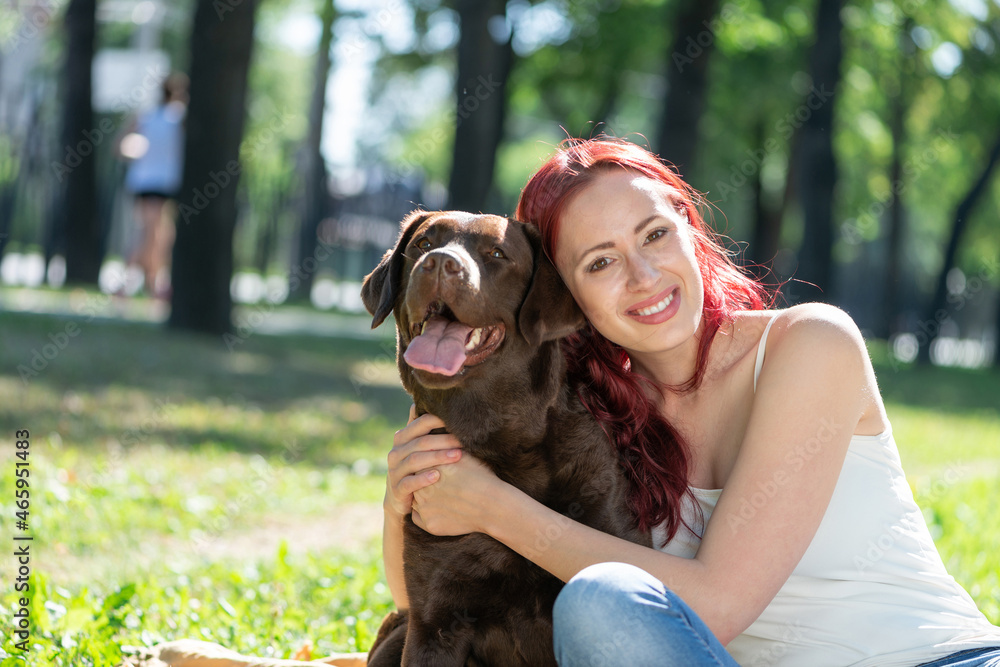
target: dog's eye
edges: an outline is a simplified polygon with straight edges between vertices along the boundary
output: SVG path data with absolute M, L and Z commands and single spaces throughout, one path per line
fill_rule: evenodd
M 418 249 L 425 250 L 429 249 L 432 245 L 428 238 L 422 238 L 417 241 L 415 245 Z
M 500 249 L 496 248 L 490 252 L 490 257 L 498 259 L 504 259 L 506 256 Z

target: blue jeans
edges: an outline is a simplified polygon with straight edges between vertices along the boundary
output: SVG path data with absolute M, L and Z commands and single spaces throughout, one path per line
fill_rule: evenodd
M 1000 667 L 1000 646 L 966 650 L 958 652 L 932 662 L 923 663 L 917 667 Z
M 638 567 L 621 563 L 601 563 L 587 567 L 570 580 L 557 597 L 553 612 L 555 654 L 559 667 L 654 667 L 676 666 L 695 667 L 705 665 L 734 667 L 738 665 L 699 617 L 677 596 L 654 577 Z
M 571 579 L 558 595 L 553 612 L 555 655 L 560 667 L 617 667 L 676 666 L 693 667 L 709 666 L 740 667 L 688 605 L 653 576 L 638 567 L 621 563 L 601 563 L 586 568 Z M 962 651 L 919 667 L 1000 667 L 1000 647 Z

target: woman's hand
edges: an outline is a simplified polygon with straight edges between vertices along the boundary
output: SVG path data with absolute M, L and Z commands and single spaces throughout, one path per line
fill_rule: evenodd
M 437 481 L 418 490 L 413 494 L 412 509 L 412 519 L 417 526 L 434 535 L 441 536 L 463 535 L 474 532 L 487 532 L 485 527 L 493 505 L 498 497 L 499 487 L 505 483 L 496 476 L 491 469 L 472 455 L 464 453 L 459 461 L 440 468 L 440 477 Z
M 415 406 L 411 405 L 408 425 L 395 433 L 392 449 L 387 456 L 388 469 L 386 493 L 384 503 L 385 509 L 399 518 L 411 513 L 414 492 L 431 485 L 441 477 L 441 469 L 436 467 L 459 461 L 461 457 L 460 442 L 451 434 L 430 434 L 432 430 L 445 427 L 443 421 L 434 415 L 426 414 L 416 418 Z

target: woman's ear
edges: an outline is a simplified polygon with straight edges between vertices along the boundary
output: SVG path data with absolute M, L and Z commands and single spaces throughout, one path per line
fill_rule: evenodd
M 361 292 L 362 300 L 367 310 L 373 315 L 372 328 L 379 326 L 393 310 L 400 291 L 403 266 L 405 262 L 404 251 L 417 227 L 430 217 L 432 213 L 417 210 L 410 213 L 400 224 L 400 235 L 394 248 L 388 250 L 377 267 L 365 277 Z
M 537 346 L 546 341 L 558 339 L 573 333 L 583 327 L 586 322 L 585 316 L 559 275 L 556 269 L 543 251 L 539 232 L 533 225 L 521 224 L 533 248 L 535 260 L 533 277 L 518 315 L 518 326 L 525 339 L 533 346 Z

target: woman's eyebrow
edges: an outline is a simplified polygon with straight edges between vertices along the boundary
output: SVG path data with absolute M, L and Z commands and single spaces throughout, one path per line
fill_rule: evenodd
M 614 247 L 615 243 L 612 241 L 607 241 L 596 245 L 582 252 L 576 261 L 577 264 L 590 253 L 596 250 L 609 249 Z M 638 223 L 634 229 L 633 234 L 637 234 L 654 220 L 660 217 L 658 214 L 653 214 Z

